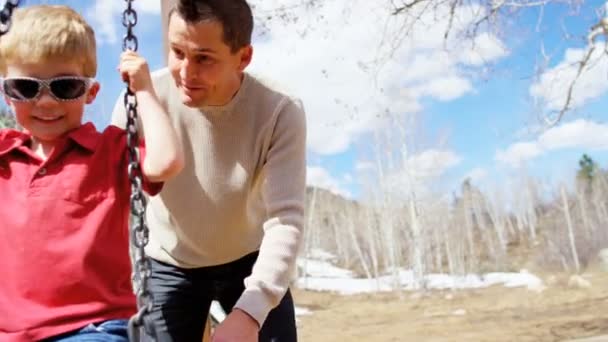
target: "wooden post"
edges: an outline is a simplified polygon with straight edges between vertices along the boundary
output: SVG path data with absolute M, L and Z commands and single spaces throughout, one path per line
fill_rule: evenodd
M 205 325 L 205 329 L 203 337 L 203 342 L 211 342 L 211 326 L 210 319 L 208 318 Z

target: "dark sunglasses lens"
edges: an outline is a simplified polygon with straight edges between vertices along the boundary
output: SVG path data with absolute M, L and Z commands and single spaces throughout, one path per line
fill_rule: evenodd
M 51 82 L 50 85 L 51 92 L 58 98 L 68 100 L 75 99 L 80 97 L 85 94 L 86 90 L 86 83 L 84 80 L 76 79 L 59 79 Z
M 14 99 L 21 100 L 29 100 L 35 98 L 39 91 L 40 84 L 34 80 L 22 79 L 9 79 L 4 81 L 4 91 L 6 95 Z

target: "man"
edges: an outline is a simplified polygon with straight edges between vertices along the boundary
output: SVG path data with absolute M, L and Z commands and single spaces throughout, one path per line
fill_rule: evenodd
M 168 13 L 168 67 L 156 73 L 152 79 L 159 98 L 168 111 L 183 146 L 186 160 L 184 170 L 165 185 L 161 193 L 150 199 L 147 214 L 150 238 L 146 251 L 153 260 L 150 280 L 155 305 L 151 316 L 157 327 L 159 341 L 200 341 L 211 300 L 216 299 L 229 314 L 215 330 L 213 341 L 243 342 L 252 341 L 297 341 L 293 302 L 288 287 L 302 235 L 306 164 L 305 159 L 306 124 L 303 110 L 288 97 L 267 87 L 244 71 L 252 59 L 251 35 L 253 26 L 252 11 L 244 0 L 181 0 Z M 124 108 L 120 97 L 113 115 L 113 124 L 124 126 Z

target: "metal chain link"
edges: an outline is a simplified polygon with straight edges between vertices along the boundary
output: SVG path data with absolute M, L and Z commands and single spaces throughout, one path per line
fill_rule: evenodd
M 149 336 L 155 337 L 155 331 L 153 323 L 145 318 L 152 311 L 153 299 L 148 287 L 148 280 L 151 272 L 149 259 L 145 254 L 145 247 L 148 243 L 149 237 L 149 231 L 145 221 L 146 201 L 142 188 L 142 170 L 138 151 L 139 139 L 137 124 L 137 101 L 134 93 L 130 90 L 127 82 L 126 92 L 124 96 L 124 101 L 127 117 L 126 129 L 127 133 L 128 159 L 128 176 L 131 183 L 131 189 L 130 206 L 131 210 L 130 235 L 133 263 L 133 270 L 132 279 L 137 300 L 138 312 L 129 320 L 128 331 L 130 341 L 136 342 L 141 340 L 142 327 Z M 123 39 L 123 51 L 138 51 L 138 41 L 132 30 L 137 23 L 137 14 L 132 5 L 133 0 L 125 0 L 127 5 L 122 15 L 122 23 L 127 31 Z
M 15 8 L 19 6 L 21 0 L 6 0 L 4 7 L 0 12 L 0 36 L 6 34 L 9 30 L 11 25 L 11 21 L 12 13 Z

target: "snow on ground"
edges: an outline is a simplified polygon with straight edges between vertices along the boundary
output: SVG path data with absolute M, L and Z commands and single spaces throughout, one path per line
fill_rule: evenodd
M 415 290 L 423 287 L 427 289 L 468 289 L 488 287 L 494 285 L 502 285 L 506 287 L 526 287 L 532 290 L 542 290 L 542 279 L 524 271 L 517 273 L 490 273 L 483 275 L 476 275 L 454 276 L 443 274 L 426 274 L 417 282 L 412 271 L 401 270 L 397 276 L 382 276 L 376 279 L 347 278 L 343 277 L 341 272 L 339 277 L 322 276 L 314 276 L 302 277 L 297 280 L 297 288 L 321 291 L 331 291 L 347 295 L 352 294 L 376 292 L 388 292 L 394 290 L 398 285 L 404 290 Z
M 295 306 L 295 312 L 296 316 L 302 316 L 311 315 L 312 313 L 312 311 L 304 307 Z
M 385 275 L 375 279 L 354 278 L 353 271 L 337 267 L 331 263 L 337 258 L 329 253 L 318 250 L 310 252 L 309 258 L 298 258 L 297 264 L 302 274 L 296 283 L 298 288 L 319 291 L 331 291 L 346 295 L 376 292 L 389 292 L 395 290 L 397 284 L 404 290 L 416 290 L 422 286 L 427 289 L 463 289 L 480 288 L 495 285 L 501 285 L 507 287 L 526 287 L 532 290 L 540 291 L 544 288 L 542 280 L 524 270 L 518 273 L 502 273 L 498 272 L 479 275 L 454 276 L 443 274 L 428 274 L 417 280 L 412 270 L 398 270 L 391 275 Z M 213 301 L 210 311 L 220 322 L 226 317 L 218 302 Z M 295 306 L 296 316 L 312 315 L 312 311 L 305 307 Z M 459 315 L 464 313 L 457 311 L 454 315 Z
M 307 276 L 315 278 L 331 278 L 352 279 L 354 276 L 352 271 L 334 266 L 331 262 L 322 260 L 308 259 L 301 258 L 296 261 L 298 266 Z
M 352 271 L 337 267 L 331 263 L 335 258 L 329 253 L 316 250 L 309 254 L 312 258 L 299 258 L 297 262 L 301 273 L 297 283 L 298 288 L 303 289 L 322 291 L 331 291 L 347 295 L 350 294 L 391 291 L 399 287 L 406 290 L 416 290 L 421 288 L 432 289 L 467 289 L 488 287 L 495 285 L 501 285 L 507 287 L 526 287 L 531 290 L 540 291 L 544 288 L 542 280 L 524 270 L 517 273 L 509 273 L 497 272 L 480 275 L 473 274 L 458 276 L 443 274 L 429 274 L 416 278 L 412 270 L 398 270 L 390 275 L 386 275 L 373 279 L 354 278 Z

